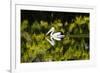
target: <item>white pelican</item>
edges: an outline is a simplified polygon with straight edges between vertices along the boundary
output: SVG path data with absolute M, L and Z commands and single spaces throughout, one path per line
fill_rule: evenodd
M 58 32 L 54 33 L 55 29 L 53 26 L 46 34 L 47 36 L 50 32 L 50 40 L 46 38 L 49 43 L 53 46 L 55 45 L 55 41 L 53 40 L 61 41 L 61 37 L 62 38 L 65 36 L 60 34 L 62 33 L 60 32 Z

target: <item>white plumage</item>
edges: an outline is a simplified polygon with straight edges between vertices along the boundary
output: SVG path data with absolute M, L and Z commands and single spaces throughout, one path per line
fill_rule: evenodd
M 61 41 L 61 37 L 62 38 L 65 36 L 60 34 L 62 33 L 60 32 L 55 32 L 54 33 L 55 29 L 53 26 L 47 33 L 46 35 L 48 35 L 50 32 L 50 40 L 46 38 L 49 43 L 53 46 L 55 45 L 55 41 L 53 40 Z

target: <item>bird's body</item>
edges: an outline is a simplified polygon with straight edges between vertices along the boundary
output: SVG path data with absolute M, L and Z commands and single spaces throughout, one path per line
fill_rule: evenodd
M 65 35 L 61 35 L 61 32 L 57 32 L 57 33 L 50 34 L 51 37 L 58 41 L 62 40 L 60 39 Z
M 47 41 L 49 41 L 51 45 L 53 45 L 54 46 L 55 42 L 54 40 L 61 41 L 61 38 L 63 38 L 64 37 L 64 35 L 61 35 L 61 32 L 54 32 L 55 31 L 54 27 L 53 27 L 49 30 L 46 35 L 48 35 L 50 33 L 50 40 L 48 38 Z M 51 32 L 51 33 L 50 32 Z

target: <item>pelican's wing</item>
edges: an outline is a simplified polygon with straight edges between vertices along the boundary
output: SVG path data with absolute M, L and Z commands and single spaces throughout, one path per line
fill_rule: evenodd
M 53 27 L 46 33 L 47 36 L 50 32 L 54 32 L 54 27 Z
M 51 40 L 50 40 L 46 38 L 46 39 L 53 47 L 55 44 L 55 43 L 53 39 L 51 37 Z

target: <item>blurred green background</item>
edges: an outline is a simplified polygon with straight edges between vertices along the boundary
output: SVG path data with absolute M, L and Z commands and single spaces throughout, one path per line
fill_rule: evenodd
M 82 60 L 89 60 L 90 56 L 90 54 L 89 49 L 90 51 L 89 44 L 89 32 L 90 28 L 89 23 L 89 13 L 71 12 L 65 12 L 47 11 L 43 11 L 25 10 L 21 10 L 21 31 L 20 29 L 21 35 L 21 63 L 41 62 L 56 61 L 65 61 Z M 56 31 L 56 32 L 60 32 L 66 36 L 60 41 L 55 41 L 56 43 L 53 47 L 46 39 L 46 33 L 52 28 L 50 27 L 54 27 Z

